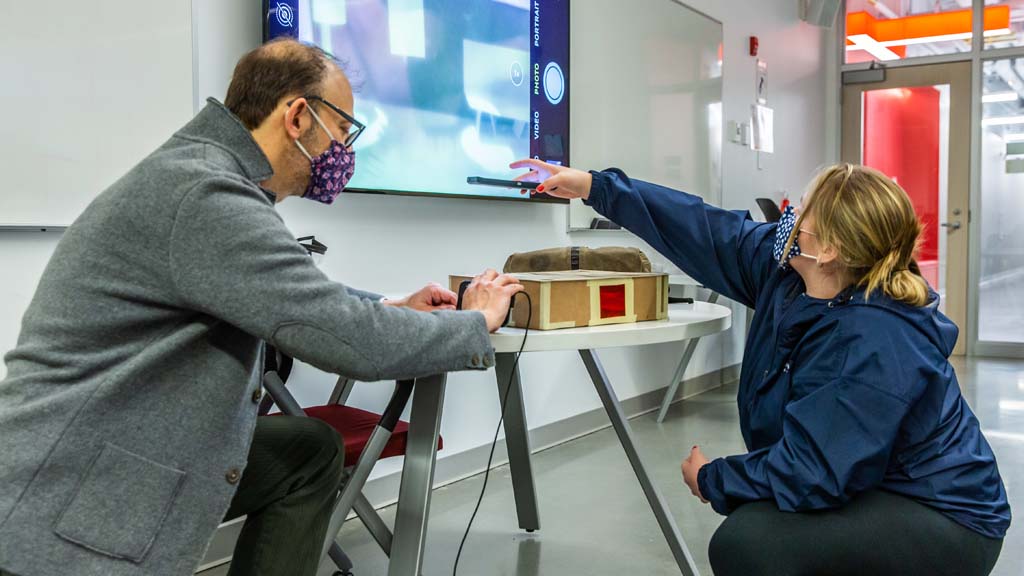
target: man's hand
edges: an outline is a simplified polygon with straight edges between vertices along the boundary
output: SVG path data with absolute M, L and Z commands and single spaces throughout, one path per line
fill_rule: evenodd
M 571 199 L 578 198 L 586 200 L 589 196 L 592 183 L 592 175 L 588 172 L 566 167 L 546 163 L 536 159 L 524 159 L 511 163 L 510 169 L 530 168 L 530 172 L 521 175 L 515 178 L 516 181 L 541 182 L 535 192 L 541 192 L 555 197 Z
M 385 300 L 383 304 L 399 307 L 404 307 L 423 312 L 431 312 L 439 310 L 454 310 L 457 302 L 457 295 L 436 283 L 430 283 L 426 287 L 407 297 L 400 300 Z
M 485 317 L 489 331 L 493 333 L 501 327 L 507 315 L 512 296 L 524 289 L 514 277 L 501 274 L 493 270 L 488 269 L 483 274 L 476 276 L 466 290 L 463 296 L 463 310 L 475 310 L 481 312 Z
M 709 462 L 697 445 L 692 447 L 690 454 L 682 463 L 681 468 L 684 481 L 690 489 L 692 494 L 700 499 L 704 503 L 708 503 L 708 500 L 701 494 L 698 482 L 698 474 L 700 469 Z

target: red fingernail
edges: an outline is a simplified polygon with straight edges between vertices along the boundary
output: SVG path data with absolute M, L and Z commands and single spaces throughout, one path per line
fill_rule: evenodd
M 541 185 L 537 187 L 537 189 L 538 191 L 543 192 L 545 189 L 546 188 L 542 185 Z

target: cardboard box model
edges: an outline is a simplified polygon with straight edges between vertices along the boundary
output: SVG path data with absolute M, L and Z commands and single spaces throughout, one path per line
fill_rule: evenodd
M 533 308 L 530 324 L 530 330 L 546 330 L 666 319 L 668 315 L 668 275 L 659 273 L 631 273 L 579 270 L 567 271 L 514 274 L 530 296 L 529 301 L 521 295 L 516 297 L 510 325 L 522 327 L 526 324 L 529 313 L 527 302 L 532 302 Z M 469 276 L 450 276 L 450 288 L 457 293 L 461 282 L 473 279 Z

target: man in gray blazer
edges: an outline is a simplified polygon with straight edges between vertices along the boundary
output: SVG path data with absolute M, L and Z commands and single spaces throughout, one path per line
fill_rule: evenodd
M 262 46 L 239 60 L 224 106 L 214 100 L 172 138 L 99 196 L 66 232 L 47 267 L 24 319 L 17 347 L 6 356 L 8 375 L 0 384 L 0 570 L 19 576 L 126 576 L 191 574 L 222 519 L 248 514 L 232 567 L 232 574 L 314 575 L 343 464 L 344 449 L 334 431 L 316 420 L 285 417 L 256 419 L 262 341 L 323 370 L 365 381 L 406 378 L 494 365 L 488 332 L 497 329 L 519 284 L 490 270 L 476 279 L 464 298 L 468 312 L 453 312 L 454 294 L 435 285 L 394 303 L 331 281 L 318 270 L 273 207 L 289 195 L 330 203 L 351 175 L 354 161 L 351 145 L 360 128 L 352 117 L 352 92 L 343 72 L 323 52 L 291 40 Z

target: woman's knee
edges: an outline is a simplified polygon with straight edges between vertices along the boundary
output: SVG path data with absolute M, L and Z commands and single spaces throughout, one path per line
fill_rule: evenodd
M 763 523 L 757 519 L 765 512 L 778 511 L 772 502 L 754 502 L 741 507 L 728 516 L 715 532 L 709 545 L 709 559 L 715 576 L 725 576 L 763 574 L 766 567 L 763 562 L 771 554 L 764 548 L 765 540 L 762 529 Z

